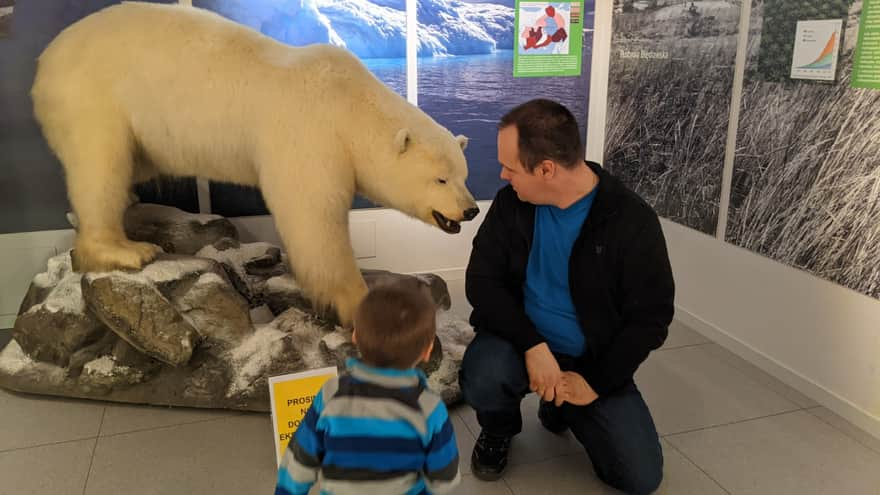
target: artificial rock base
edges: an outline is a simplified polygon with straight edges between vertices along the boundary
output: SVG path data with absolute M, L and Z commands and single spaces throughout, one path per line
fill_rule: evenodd
M 11 340 L 0 353 L 0 387 L 19 392 L 153 405 L 216 408 L 266 412 L 270 410 L 268 377 L 328 366 L 342 367 L 348 357 L 358 356 L 349 331 L 315 313 L 291 276 L 280 248 L 266 243 L 240 243 L 234 225 L 217 215 L 192 215 L 173 208 L 149 204 L 135 204 L 126 212 L 126 232 L 133 239 L 157 243 L 167 251 L 139 272 L 77 273 L 72 267 L 70 250 L 49 260 L 46 272 L 36 275 L 21 305 Z M 415 277 L 430 287 L 439 309 L 437 339 L 431 361 L 422 365 L 431 386 L 449 405 L 460 400 L 457 376 L 464 350 L 474 333 L 466 321 L 450 312 L 450 298 L 445 282 L 434 274 L 406 275 L 384 271 L 363 270 L 368 285 L 372 287 L 400 277 Z

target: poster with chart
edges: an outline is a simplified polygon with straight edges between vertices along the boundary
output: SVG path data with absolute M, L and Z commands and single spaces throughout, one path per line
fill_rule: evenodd
M 728 242 L 874 298 L 880 298 L 880 199 L 878 188 L 880 173 L 880 91 L 850 85 L 864 4 L 859 0 L 758 0 L 753 9 L 737 139 L 726 238 Z M 789 79 L 799 21 L 804 21 L 805 14 L 841 25 L 837 77 L 832 81 Z M 822 58 L 830 33 L 825 31 L 802 60 L 808 63 Z
M 791 74 L 791 79 L 808 79 L 830 81 L 835 79 L 842 26 L 842 19 L 832 19 L 830 20 L 808 21 L 798 21 L 794 44 Z

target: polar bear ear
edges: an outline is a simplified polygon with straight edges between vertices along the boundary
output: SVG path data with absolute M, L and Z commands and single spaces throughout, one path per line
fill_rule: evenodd
M 404 153 L 407 149 L 409 145 L 411 140 L 409 130 L 405 128 L 398 131 L 395 137 L 394 143 L 400 154 Z
M 466 136 L 462 135 L 457 135 L 456 138 L 462 150 L 465 150 L 468 144 L 469 139 Z

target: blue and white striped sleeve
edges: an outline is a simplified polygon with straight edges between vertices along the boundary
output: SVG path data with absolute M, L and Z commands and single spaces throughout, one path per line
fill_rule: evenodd
M 324 390 L 322 389 L 315 397 L 313 402 L 289 443 L 279 467 L 275 495 L 307 495 L 312 486 L 316 482 L 324 454 L 323 437 L 317 426 L 318 420 L 324 407 Z
M 450 493 L 461 481 L 459 469 L 459 455 L 453 426 L 444 403 L 439 399 L 436 406 L 428 416 L 427 425 L 427 431 L 430 436 L 426 453 L 426 460 L 424 468 L 424 475 L 426 487 L 429 493 L 434 494 Z

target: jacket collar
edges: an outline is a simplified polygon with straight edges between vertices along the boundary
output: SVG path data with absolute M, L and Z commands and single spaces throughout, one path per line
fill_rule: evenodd
M 602 221 L 615 214 L 619 208 L 621 199 L 625 192 L 625 188 L 618 178 L 612 175 L 596 162 L 585 161 L 585 163 L 599 178 L 596 194 L 591 207 L 590 216 L 595 222 Z
M 590 217 L 595 221 L 603 220 L 617 211 L 621 202 L 621 197 L 625 191 L 623 184 L 614 176 L 605 170 L 602 166 L 595 162 L 585 161 L 585 165 L 589 167 L 599 177 L 599 181 L 596 187 L 596 195 L 593 200 L 590 212 Z M 522 201 L 517 198 L 516 200 L 520 202 L 527 208 L 530 215 L 534 210 L 535 204 Z M 506 187 L 512 190 L 512 187 L 508 185 Z
M 414 387 L 427 382 L 425 374 L 417 368 L 402 370 L 387 368 L 383 368 L 371 366 L 356 358 L 350 358 L 346 360 L 346 366 L 352 377 L 358 380 L 368 382 L 389 388 L 405 388 Z

